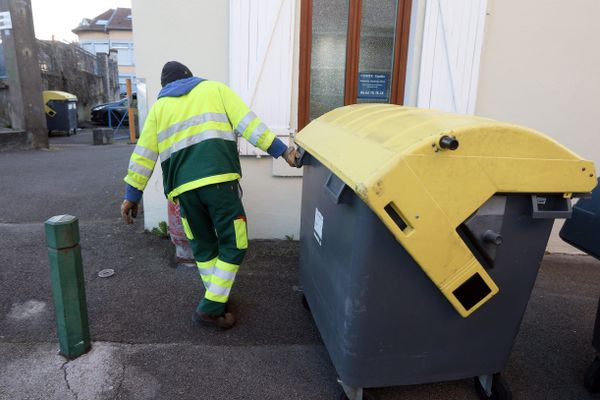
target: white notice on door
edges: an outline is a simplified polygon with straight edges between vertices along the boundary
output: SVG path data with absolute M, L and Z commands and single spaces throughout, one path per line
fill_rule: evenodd
M 314 235 L 319 245 L 323 244 L 322 243 L 323 218 L 323 217 L 319 210 L 315 209 L 314 231 Z

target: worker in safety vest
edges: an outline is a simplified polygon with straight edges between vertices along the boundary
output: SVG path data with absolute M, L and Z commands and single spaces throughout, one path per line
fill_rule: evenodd
M 194 324 L 212 325 L 226 330 L 235 324 L 235 316 L 226 310 L 232 286 L 248 245 L 246 221 L 238 180 L 242 177 L 237 145 L 237 135 L 242 136 L 253 145 L 275 157 L 283 156 L 290 166 L 295 166 L 297 154 L 295 148 L 289 147 L 276 137 L 232 90 L 224 84 L 195 77 L 188 68 L 179 62 L 171 61 L 164 65 L 161 75 L 162 88 L 156 102 L 148 113 L 143 130 L 131 157 L 125 181 L 127 185 L 125 197 L 121 207 L 121 214 L 127 224 L 133 223 L 142 194 L 159 157 L 163 173 L 164 194 L 170 200 L 179 202 L 183 226 L 192 248 L 198 269 L 206 290 L 193 315 Z

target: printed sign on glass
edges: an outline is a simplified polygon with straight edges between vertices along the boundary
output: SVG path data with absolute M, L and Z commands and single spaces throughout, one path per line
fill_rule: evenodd
M 389 82 L 389 73 L 368 73 L 359 73 L 358 96 L 359 99 L 388 100 Z

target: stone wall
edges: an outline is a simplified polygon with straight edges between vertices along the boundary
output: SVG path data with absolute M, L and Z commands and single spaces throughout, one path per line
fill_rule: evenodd
M 0 128 L 7 128 L 11 127 L 8 107 L 7 107 L 9 99 L 8 87 L 5 81 L 0 78 Z
M 2 48 L 2 44 L 0 42 L 0 128 L 5 128 L 10 126 L 10 117 L 8 113 L 8 107 L 2 105 L 8 104 L 8 87 L 4 79 L 6 76 L 6 70 L 4 58 L 4 53 Z
M 75 44 L 69 44 L 56 41 L 44 41 L 38 40 L 38 46 L 39 60 L 44 90 L 55 90 L 64 91 L 75 95 L 78 99 L 78 118 L 80 122 L 90 121 L 90 108 L 97 104 L 117 100 L 119 96 L 118 67 L 116 53 L 95 55 L 84 50 Z M 6 80 L 0 76 L 0 127 L 10 127 L 10 118 L 8 112 L 9 87 Z M 3 53 L 0 42 L 0 61 L 3 61 Z
M 82 49 L 77 44 L 70 44 L 54 41 L 38 41 L 40 64 L 44 90 L 59 90 L 74 94 L 78 99 L 78 113 L 79 121 L 90 121 L 90 108 L 95 105 L 119 99 L 118 67 L 115 56 L 104 54 L 94 55 Z

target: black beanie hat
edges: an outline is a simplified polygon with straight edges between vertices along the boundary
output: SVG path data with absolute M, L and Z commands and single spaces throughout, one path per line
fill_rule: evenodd
M 168 84 L 174 81 L 187 78 L 193 76 L 192 72 L 184 65 L 176 61 L 168 61 L 163 67 L 161 74 L 161 86 L 163 87 Z

